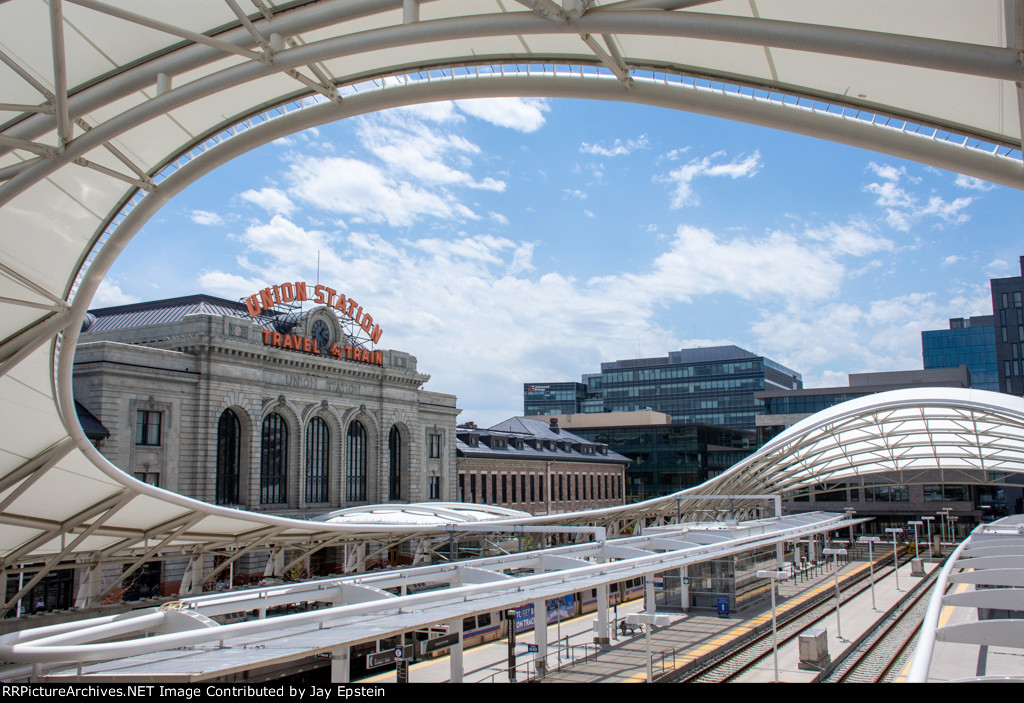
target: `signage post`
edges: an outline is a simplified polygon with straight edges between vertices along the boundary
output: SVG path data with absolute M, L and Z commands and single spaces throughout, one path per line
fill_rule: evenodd
M 515 616 L 516 611 L 510 608 L 506 613 L 506 621 L 510 623 L 508 638 L 508 675 L 510 683 L 516 683 L 516 657 L 515 653 L 516 639 Z M 535 628 L 536 626 L 536 615 L 535 617 Z
M 409 659 L 412 655 L 412 645 L 397 645 L 394 650 L 394 657 L 396 664 L 396 683 L 409 683 Z

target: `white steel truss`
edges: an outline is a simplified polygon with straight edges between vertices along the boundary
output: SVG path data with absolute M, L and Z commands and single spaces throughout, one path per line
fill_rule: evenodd
M 116 256 L 163 204 L 205 173 L 262 144 L 315 125 L 381 109 L 442 99 L 530 95 L 628 101 L 721 116 L 870 148 L 1020 188 L 1024 185 L 1021 149 L 1024 13 L 1020 2 L 815 2 L 813 18 L 798 4 L 771 0 L 703 2 L 661 0 L 587 1 L 337 0 L 286 3 L 186 0 L 176 3 L 12 0 L 0 5 L 0 292 L 0 564 L 7 569 L 55 558 L 132 561 L 161 550 L 178 554 L 291 547 L 313 550 L 342 539 L 430 538 L 433 532 L 312 524 L 210 506 L 140 483 L 110 464 L 88 443 L 77 422 L 71 391 L 71 356 L 91 296 Z M 700 491 L 742 495 L 804 489 L 824 480 L 889 470 L 910 481 L 914 472 L 1021 472 L 1021 410 L 1014 401 L 950 393 L 942 397 L 893 397 L 891 406 L 830 418 L 786 436 Z M 665 522 L 697 505 L 683 494 L 606 512 L 560 516 L 561 525 L 601 524 L 616 532 L 635 522 Z M 719 509 L 754 510 L 754 502 L 728 500 Z

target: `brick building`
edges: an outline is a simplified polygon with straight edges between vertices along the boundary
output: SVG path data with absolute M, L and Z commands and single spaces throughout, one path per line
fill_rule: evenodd
M 629 459 L 608 449 L 607 445 L 586 440 L 559 427 L 556 419 L 545 421 L 516 416 L 485 430 L 470 423 L 457 427 L 456 449 L 459 501 L 502 506 L 540 515 L 614 506 L 625 504 L 625 472 Z

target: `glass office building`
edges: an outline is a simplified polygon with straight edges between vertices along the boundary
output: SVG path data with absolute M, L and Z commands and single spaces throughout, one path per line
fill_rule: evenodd
M 990 281 L 992 297 L 997 369 L 999 376 L 1000 391 L 1020 397 L 1024 394 L 1024 313 L 1024 256 L 1020 256 L 1021 276 L 994 279 Z
M 581 383 L 569 382 L 557 382 L 555 383 L 534 383 L 524 384 L 524 415 L 529 416 L 558 415 L 571 414 L 580 412 L 581 404 L 587 399 L 587 386 Z
M 971 372 L 971 387 L 1019 396 L 1024 395 L 1024 255 L 1020 259 L 1021 275 L 990 280 L 993 315 L 950 319 L 950 330 L 922 331 L 922 354 L 925 369 L 944 368 L 966 365 Z
M 1000 391 L 996 346 L 994 315 L 966 318 L 951 318 L 949 330 L 922 331 L 922 352 L 924 369 L 955 368 L 962 365 L 967 367 L 970 373 L 971 387 L 984 390 Z
M 582 384 L 526 384 L 525 389 L 552 388 L 559 386 L 582 386 L 584 395 L 571 411 L 561 411 L 566 414 L 589 412 L 624 412 L 648 409 L 669 414 L 673 423 L 718 425 L 754 431 L 756 418 L 763 406 L 754 396 L 757 391 L 802 388 L 802 375 L 770 359 L 730 345 L 672 351 L 666 357 L 624 360 L 602 363 L 600 374 L 586 374 Z M 524 392 L 524 413 L 528 415 L 551 414 L 536 412 L 538 390 Z
M 634 502 L 668 494 L 700 484 L 753 453 L 755 446 L 755 433 L 732 428 L 693 424 L 662 424 L 606 427 L 572 428 L 574 433 L 592 442 L 607 444 L 609 449 L 630 459 L 631 463 L 626 472 L 626 502 Z

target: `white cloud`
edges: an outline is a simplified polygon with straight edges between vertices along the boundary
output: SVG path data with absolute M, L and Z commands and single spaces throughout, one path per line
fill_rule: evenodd
M 496 212 L 488 212 L 488 217 L 493 221 L 500 225 L 508 225 L 509 221 L 507 217 L 500 213 Z
M 276 188 L 266 187 L 259 190 L 246 190 L 239 195 L 242 199 L 258 206 L 270 213 L 289 216 L 297 207 L 284 192 Z
M 463 119 L 450 103 L 438 103 L 431 106 L 388 111 L 356 119 L 355 131 L 360 144 L 376 158 L 380 163 L 348 157 L 327 157 L 293 156 L 286 178 L 289 184 L 288 195 L 296 200 L 346 217 L 351 221 L 345 224 L 382 223 L 397 227 L 406 227 L 425 218 L 460 221 L 481 219 L 472 208 L 462 203 L 457 190 L 463 188 L 501 193 L 507 189 L 507 182 L 492 176 L 476 177 L 471 173 L 474 158 L 482 153 L 480 147 L 444 126 Z
M 507 270 L 508 275 L 512 275 L 526 271 L 536 270 L 532 260 L 535 244 L 531 242 L 522 244 L 516 248 L 513 255 L 513 259 Z
M 357 136 L 364 147 L 387 165 L 389 173 L 397 177 L 410 177 L 424 184 L 455 185 L 472 185 L 474 181 L 471 175 L 466 171 L 446 163 L 446 159 L 461 160 L 458 158 L 481 153 L 480 148 L 460 135 L 439 132 L 408 111 L 391 111 L 358 119 L 357 124 Z
M 808 229 L 806 235 L 815 240 L 828 243 L 832 252 L 839 254 L 845 254 L 861 257 L 881 251 L 892 251 L 896 248 L 894 242 L 886 238 L 874 235 L 870 231 L 870 226 L 863 222 L 856 222 L 844 226 L 832 223 L 824 227 Z
M 864 190 L 877 196 L 874 204 L 887 210 L 886 222 L 892 228 L 899 231 L 910 231 L 914 224 L 927 218 L 936 218 L 946 224 L 957 225 L 969 221 L 969 216 L 963 211 L 973 202 L 973 198 L 959 198 L 949 201 L 938 195 L 929 195 L 925 204 L 921 204 L 921 199 L 902 185 L 901 181 L 906 180 L 916 184 L 919 180 L 909 176 L 906 167 L 896 168 L 892 166 L 871 162 L 867 168 L 882 180 L 879 182 L 872 182 L 865 186 Z M 958 178 L 957 185 L 979 189 L 971 185 L 964 185 Z
M 872 300 L 859 304 L 844 302 L 807 305 L 794 300 L 783 308 L 762 311 L 761 318 L 752 328 L 764 353 L 796 369 L 820 368 L 835 363 L 844 363 L 848 373 L 921 368 L 921 331 L 947 328 L 948 318 L 983 314 L 990 305 L 985 285 L 938 293 L 930 292 L 913 292 L 894 297 Z M 819 379 L 805 379 L 805 387 L 836 384 L 839 374 L 825 372 Z M 843 378 L 838 385 L 847 385 Z
M 485 190 L 489 190 L 497 192 L 505 192 L 507 185 L 504 181 L 499 181 L 489 177 L 487 177 L 477 182 L 472 182 L 466 185 L 472 188 Z
M 588 199 L 587 193 L 578 189 L 571 189 L 567 188 L 563 189 L 563 193 L 567 196 L 582 200 Z
M 724 152 L 719 151 L 707 157 L 692 160 L 685 165 L 664 175 L 655 177 L 655 182 L 665 182 L 675 187 L 671 202 L 671 208 L 676 209 L 686 206 L 699 204 L 699 200 L 693 190 L 693 181 L 700 177 L 729 177 L 733 179 L 754 176 L 762 166 L 759 151 L 747 156 L 739 156 L 728 162 L 716 162 L 719 158 L 725 156 Z
M 929 198 L 928 205 L 921 208 L 918 212 L 918 216 L 924 216 L 933 215 L 948 223 L 955 224 L 960 224 L 969 220 L 969 216 L 962 212 L 972 202 L 972 198 L 957 198 L 951 202 L 947 202 L 939 196 L 933 196 Z
M 299 279 L 316 269 L 318 253 L 323 268 L 336 268 L 340 265 L 332 245 L 336 242 L 334 237 L 322 231 L 305 229 L 282 216 L 276 215 L 267 223 L 250 225 L 242 234 L 232 237 L 242 243 L 246 254 L 237 260 L 243 269 L 258 273 L 261 278 L 274 281 Z M 205 285 L 212 285 L 214 279 L 207 278 Z
M 658 301 L 691 302 L 694 296 L 722 293 L 734 294 L 746 300 L 784 299 L 817 300 L 828 298 L 836 293 L 844 276 L 844 268 L 824 246 L 808 246 L 793 235 L 775 232 L 761 238 L 736 237 L 730 240 L 723 240 L 710 231 L 689 226 L 680 226 L 672 239 L 670 249 L 656 258 L 648 270 L 640 274 L 625 274 L 594 279 L 593 283 L 604 289 L 633 300 L 637 306 L 648 307 Z
M 646 149 L 648 144 L 648 139 L 646 135 L 642 135 L 635 140 L 628 140 L 624 142 L 617 138 L 610 147 L 597 144 L 582 143 L 579 149 L 581 153 L 610 157 L 629 154 L 638 149 Z
M 872 161 L 867 167 L 879 177 L 888 181 L 898 181 L 902 177 L 907 175 L 905 167 L 897 168 L 887 164 L 878 164 Z
M 202 210 L 193 210 L 191 213 L 190 218 L 193 223 L 204 225 L 220 225 L 224 224 L 224 219 L 219 214 Z
M 100 283 L 94 296 L 89 306 L 96 308 L 117 306 L 140 302 L 140 298 L 136 296 L 125 293 L 116 280 L 103 279 Z
M 391 226 L 406 227 L 424 217 L 434 217 L 444 220 L 478 219 L 477 215 L 444 189 L 431 190 L 394 177 L 376 166 L 354 159 L 338 157 L 319 159 L 306 157 L 297 159 L 286 176 L 292 184 L 289 193 L 300 200 L 333 213 L 358 217 L 374 223 L 385 222 Z
M 676 161 L 684 154 L 690 151 L 690 147 L 684 147 L 671 150 L 665 154 L 660 156 L 655 161 L 659 162 L 663 160 Z
M 945 257 L 942 263 L 944 266 L 953 265 L 962 261 L 964 261 L 964 257 L 957 255 L 951 255 L 946 257 Z
M 974 177 L 958 174 L 955 180 L 955 185 L 967 189 L 981 191 L 987 191 L 992 190 L 995 186 L 991 183 Z
M 535 132 L 543 126 L 546 120 L 544 113 L 548 112 L 550 108 L 546 100 L 539 98 L 498 98 L 459 100 L 455 102 L 458 109 L 472 116 L 498 126 L 508 128 L 525 133 Z
M 1010 267 L 1009 263 L 1001 259 L 995 259 L 986 266 L 987 275 L 994 277 L 999 277 L 999 275 L 1007 271 Z
M 449 101 L 438 101 L 440 102 L 427 103 L 398 108 L 394 111 L 399 113 L 403 112 L 422 120 L 425 120 L 437 123 L 458 123 L 464 121 L 464 116 L 458 113 L 453 102 Z
M 217 270 L 202 272 L 197 279 L 201 291 L 214 295 L 231 299 L 237 299 L 248 295 L 269 285 L 263 278 L 249 278 Z

